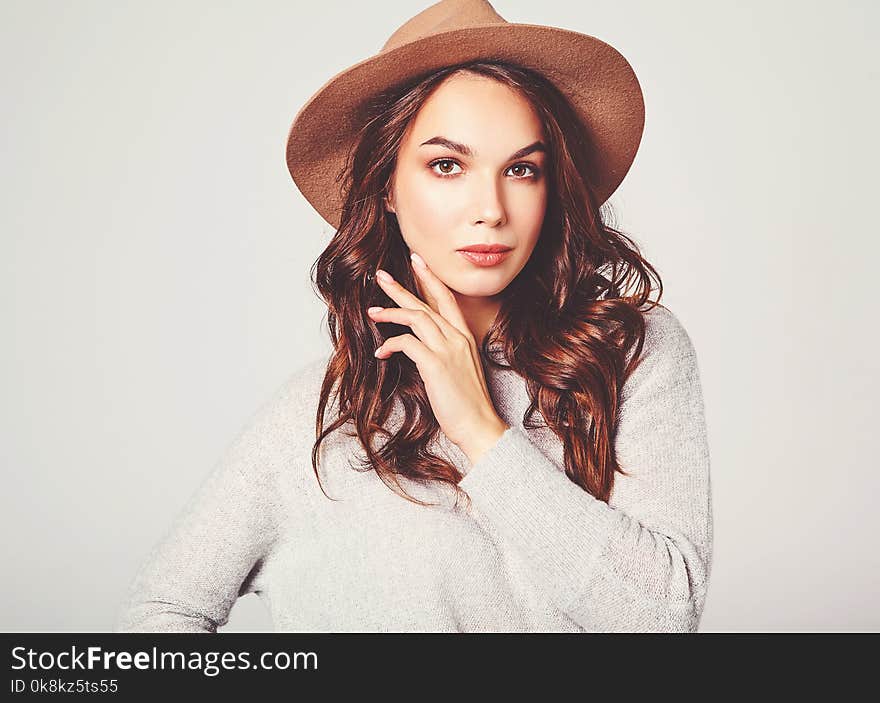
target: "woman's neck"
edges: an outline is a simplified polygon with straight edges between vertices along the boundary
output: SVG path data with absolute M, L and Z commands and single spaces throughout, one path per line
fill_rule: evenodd
M 481 297 L 464 296 L 453 292 L 464 317 L 479 349 L 483 340 L 496 317 L 501 305 L 501 296 Z

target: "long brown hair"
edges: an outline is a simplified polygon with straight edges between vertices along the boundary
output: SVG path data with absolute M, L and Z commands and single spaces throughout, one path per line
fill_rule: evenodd
M 548 142 L 548 205 L 538 244 L 526 265 L 504 291 L 500 310 L 479 348 L 485 364 L 512 369 L 525 379 L 531 402 L 523 418 L 524 427 L 538 427 L 532 418 L 536 409 L 565 446 L 565 474 L 590 494 L 607 502 L 612 490 L 615 470 L 627 475 L 616 461 L 614 446 L 622 385 L 640 359 L 645 333 L 644 312 L 659 303 L 663 285 L 657 272 L 641 255 L 635 242 L 611 225 L 613 214 L 608 206 L 597 203 L 590 180 L 593 167 L 589 135 L 566 98 L 541 74 L 504 61 L 482 61 L 450 66 L 375 97 L 365 108 L 364 123 L 339 177 L 345 195 L 339 228 L 312 268 L 313 281 L 328 307 L 327 323 L 334 348 L 321 388 L 311 462 L 320 485 L 317 450 L 328 434 L 350 421 L 367 457 L 358 470 L 375 470 L 380 479 L 398 494 L 421 505 L 430 505 L 407 494 L 398 480 L 399 475 L 419 481 L 439 481 L 455 487 L 457 497 L 466 493 L 456 485 L 462 476 L 455 466 L 427 449 L 440 430 L 415 363 L 402 352 L 380 361 L 372 353 L 385 339 L 411 330 L 395 323 L 374 323 L 366 314 L 367 307 L 396 305 L 372 279 L 377 267 L 386 270 L 410 291 L 418 291 L 409 263 L 409 253 L 394 216 L 383 205 L 405 130 L 429 96 L 448 77 L 461 70 L 488 77 L 521 92 L 541 117 Z M 400 401 L 405 417 L 396 433 L 385 428 L 395 397 Z M 338 415 L 324 428 L 324 416 L 333 386 Z M 490 352 L 502 349 L 507 363 L 499 363 Z M 376 435 L 387 439 L 379 448 L 373 447 Z M 657 300 L 648 300 L 656 280 Z

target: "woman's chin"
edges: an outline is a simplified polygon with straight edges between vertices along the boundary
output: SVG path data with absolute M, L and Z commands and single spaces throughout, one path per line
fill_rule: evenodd
M 454 280 L 449 281 L 446 285 L 460 295 L 469 297 L 478 298 L 490 297 L 498 295 L 506 288 L 509 283 L 508 277 L 501 278 L 497 273 L 493 274 L 484 272 L 474 276 L 456 276 Z M 475 277 L 484 280 L 474 280 Z

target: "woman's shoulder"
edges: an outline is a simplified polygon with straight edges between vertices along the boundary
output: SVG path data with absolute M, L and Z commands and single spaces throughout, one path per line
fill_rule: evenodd
M 307 399 L 312 397 L 317 398 L 331 357 L 326 354 L 321 354 L 301 363 L 292 371 L 288 375 L 279 388 L 277 394 L 278 399 L 299 404 Z
M 285 376 L 265 398 L 251 412 L 237 438 L 237 444 L 251 447 L 265 459 L 285 457 L 292 452 L 303 439 L 314 435 L 315 417 L 320 390 L 328 359 L 324 356 L 303 362 Z
M 645 346 L 657 347 L 662 346 L 673 348 L 693 347 L 691 336 L 679 316 L 666 306 L 658 303 L 647 310 L 643 311 L 646 325 L 645 336 Z
M 678 375 L 697 372 L 697 354 L 691 335 L 679 316 L 669 308 L 658 303 L 649 309 L 643 310 L 645 322 L 645 336 L 639 362 L 632 376 L 630 386 L 635 385 L 638 379 L 651 375 Z M 631 357 L 635 350 L 631 349 L 628 356 Z
M 276 420 L 286 425 L 301 428 L 303 422 L 314 424 L 321 388 L 330 359 L 329 355 L 320 355 L 301 363 L 286 376 L 261 410 L 274 416 Z

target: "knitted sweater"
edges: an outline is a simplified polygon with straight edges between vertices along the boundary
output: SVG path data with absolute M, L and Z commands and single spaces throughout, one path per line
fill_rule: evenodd
M 410 632 L 479 631 L 564 632 L 639 631 L 696 632 L 707 592 L 713 541 L 708 445 L 701 384 L 692 341 L 675 314 L 662 306 L 647 312 L 644 360 L 625 384 L 615 445 L 619 462 L 629 476 L 616 473 L 613 494 L 607 503 L 593 497 L 564 475 L 562 442 L 543 423 L 536 429 L 522 427 L 528 399 L 524 380 L 511 370 L 483 365 L 497 413 L 511 426 L 474 465 L 442 432 L 432 448 L 467 473 L 459 485 L 471 498 L 470 513 L 449 486 L 401 479 L 409 494 L 441 505 L 425 508 L 389 490 L 373 470 L 356 472 L 354 458 L 366 457 L 357 439 L 346 434 L 349 424 L 330 434 L 321 447 L 321 476 L 330 501 L 320 489 L 311 465 L 315 410 L 327 358 L 300 367 L 251 417 L 139 569 L 117 614 L 113 631 L 216 632 L 239 597 L 254 591 L 264 601 L 278 632 Z

